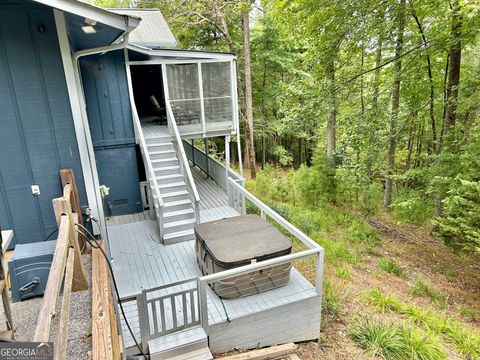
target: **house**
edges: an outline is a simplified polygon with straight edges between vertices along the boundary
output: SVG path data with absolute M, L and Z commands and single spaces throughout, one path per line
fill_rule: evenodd
M 239 130 L 236 75 L 236 58 L 233 54 L 175 49 L 176 41 L 159 10 L 127 9 L 106 10 L 75 0 L 5 0 L 0 5 L 0 104 L 0 227 L 14 229 L 14 244 L 42 241 L 55 231 L 56 224 L 50 200 L 61 195 L 62 187 L 57 173 L 62 168 L 73 168 L 83 211 L 99 221 L 91 230 L 106 239 L 120 293 L 119 305 L 125 310 L 126 318 L 117 313 L 127 356 L 149 352 L 154 360 L 174 357 L 209 358 L 211 353 L 240 348 L 251 348 L 318 338 L 320 331 L 323 249 L 244 188 L 244 177 L 230 168 L 230 149 L 235 145 L 240 155 Z M 247 205 L 291 235 L 296 245 L 294 253 L 203 277 L 195 261 L 193 226 L 197 224 L 247 213 Z M 273 265 L 290 265 L 290 280 L 286 286 L 258 294 L 231 300 L 219 299 L 209 285 L 258 271 L 268 271 Z M 197 147 L 194 139 L 221 138 L 225 141 L 225 162 L 219 162 Z M 307 276 L 296 268 L 306 265 L 313 275 Z

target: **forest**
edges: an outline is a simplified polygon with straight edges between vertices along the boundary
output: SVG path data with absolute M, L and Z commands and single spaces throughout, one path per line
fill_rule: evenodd
M 480 251 L 480 26 L 480 3 L 476 0 L 177 0 L 138 0 L 132 3 L 113 0 L 100 0 L 101 5 L 159 8 L 170 25 L 182 48 L 227 51 L 237 55 L 239 94 L 245 174 L 251 179 L 248 185 L 259 197 L 321 244 L 326 250 L 326 279 L 324 288 L 323 333 L 319 348 L 306 344 L 304 358 L 363 358 L 372 355 L 387 359 L 480 359 L 480 280 L 478 262 Z M 210 141 L 210 152 L 222 159 L 224 150 L 221 142 Z

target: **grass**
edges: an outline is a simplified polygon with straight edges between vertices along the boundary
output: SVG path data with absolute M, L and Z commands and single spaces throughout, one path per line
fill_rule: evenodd
M 458 313 L 471 321 L 476 321 L 478 320 L 478 316 L 477 312 L 473 309 L 467 306 L 463 305 L 458 305 L 456 308 L 457 313 Z
M 341 301 L 340 296 L 336 287 L 329 281 L 325 281 L 323 291 L 323 307 L 322 311 L 325 316 L 330 318 L 337 319 L 340 317 L 341 305 Z
M 379 356 L 388 360 L 412 359 L 425 360 L 439 360 L 446 359 L 446 353 L 442 346 L 435 337 L 410 324 L 401 324 L 389 322 L 382 320 L 377 321 L 366 318 L 367 319 L 358 320 L 353 324 L 350 335 L 355 342 L 373 356 Z
M 389 258 L 384 257 L 379 260 L 378 265 L 379 269 L 387 273 L 389 273 L 395 275 L 399 277 L 404 277 L 405 275 L 404 271 L 401 266 L 396 263 L 391 259 Z
M 383 313 L 388 310 L 395 312 L 399 310 L 401 306 L 401 302 L 396 298 L 392 295 L 386 295 L 378 288 L 369 291 L 366 296 L 368 303 L 376 307 Z
M 352 279 L 352 275 L 350 269 L 350 268 L 348 265 L 345 265 L 337 267 L 336 272 L 338 277 L 343 280 L 347 281 L 351 281 Z
M 440 308 L 445 309 L 447 302 L 447 296 L 437 289 L 430 283 L 420 279 L 415 281 L 413 288 L 411 289 L 411 293 L 413 296 L 427 298 L 429 299 Z
M 423 326 L 430 333 L 440 336 L 446 341 L 453 345 L 454 348 L 463 356 L 470 359 L 480 360 L 480 335 L 474 330 L 461 324 L 458 320 L 444 316 L 430 309 L 423 309 L 419 307 L 403 303 L 391 295 L 385 295 L 378 289 L 373 289 L 368 294 L 369 303 L 376 306 L 382 311 L 389 310 L 405 316 L 411 321 Z

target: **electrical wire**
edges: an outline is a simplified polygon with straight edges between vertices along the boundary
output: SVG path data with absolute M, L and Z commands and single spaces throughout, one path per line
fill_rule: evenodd
M 53 231 L 47 236 L 42 240 L 43 241 L 41 242 L 46 241 L 53 235 L 58 231 L 58 228 L 57 228 Z
M 142 355 L 146 360 L 151 360 L 144 352 L 136 338 L 126 316 L 124 308 L 120 300 L 121 300 L 117 284 L 111 263 L 107 255 L 101 245 L 95 237 L 86 227 L 80 224 L 74 224 L 78 227 L 81 227 L 85 231 L 86 235 L 85 238 L 93 248 L 100 250 L 104 257 L 108 265 L 109 271 L 112 277 L 112 282 L 113 282 L 118 304 L 120 308 L 123 317 L 128 330 L 136 346 Z M 76 230 L 78 233 L 84 235 L 78 228 Z M 90 237 L 91 239 L 87 238 Z

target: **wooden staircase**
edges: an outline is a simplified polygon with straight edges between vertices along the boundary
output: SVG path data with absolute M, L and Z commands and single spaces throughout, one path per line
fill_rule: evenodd
M 151 360 L 212 360 L 213 358 L 208 346 L 207 336 L 204 330 L 201 326 L 197 326 L 185 330 L 176 332 L 160 337 L 153 339 L 148 342 Z
M 163 243 L 167 245 L 183 241 L 193 240 L 194 236 L 195 214 L 191 198 L 180 167 L 178 158 L 171 137 L 165 134 L 146 138 L 148 154 L 153 167 L 156 182 L 158 186 L 164 205 L 163 217 L 164 229 Z

